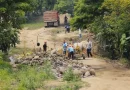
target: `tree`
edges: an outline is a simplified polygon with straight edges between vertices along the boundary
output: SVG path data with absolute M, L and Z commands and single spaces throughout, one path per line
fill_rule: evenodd
M 112 59 L 116 59 L 122 57 L 123 54 L 124 56 L 124 52 L 126 52 L 128 53 L 127 57 L 128 56 L 130 55 L 130 18 L 130 0 L 77 0 L 75 3 L 74 12 L 74 16 L 71 20 L 71 23 L 72 27 L 81 28 L 88 28 L 96 35 L 100 45 L 101 46 L 105 49 L 108 54 Z
M 54 9 L 59 11 L 61 13 L 68 13 L 73 14 L 74 2 L 76 0 L 57 0 L 56 5 L 55 3 Z
M 46 10 L 53 10 L 54 6 L 55 5 L 57 0 L 45 0 L 45 6 Z
M 18 44 L 19 39 L 18 41 L 18 35 L 19 31 L 17 30 L 21 28 L 21 24 L 22 24 L 24 20 L 25 12 L 30 11 L 28 10 L 32 10 L 34 9 L 33 5 L 34 5 L 35 0 L 0 0 L 0 50 L 4 51 L 2 52 L 7 52 L 12 45 L 14 47 L 17 42 Z
M 74 12 L 74 16 L 71 21 L 71 23 L 72 27 L 81 28 L 86 28 L 88 24 L 92 23 L 96 16 L 98 16 L 102 13 L 99 8 L 104 0 L 77 0 L 75 3 Z
M 128 0 L 105 0 L 101 7 L 104 11 L 104 15 L 101 16 L 96 19 L 95 20 L 91 25 L 91 31 L 92 31 L 96 34 L 100 36 L 101 39 L 102 37 L 104 42 L 105 41 L 108 48 L 107 51 L 109 51 L 109 56 L 113 56 L 112 58 L 113 60 L 116 55 L 119 59 L 120 58 L 125 50 L 127 50 L 127 54 L 128 53 L 130 52 L 129 49 L 130 48 L 129 44 L 130 42 L 128 38 L 130 35 L 130 21 L 129 16 L 130 18 L 130 13 L 129 9 L 130 1 Z M 101 40 L 100 40 L 101 42 L 103 41 Z

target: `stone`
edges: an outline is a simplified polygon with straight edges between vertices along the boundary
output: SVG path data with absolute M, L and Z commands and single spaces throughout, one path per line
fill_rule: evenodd
M 35 56 L 34 59 L 39 59 L 39 56 Z
M 63 73 L 67 70 L 63 67 L 58 67 L 57 70 L 59 74 L 65 74 Z
M 82 74 L 82 72 L 80 70 L 76 69 L 74 69 L 73 72 L 75 75 L 81 76 Z
M 88 77 L 91 75 L 89 71 L 85 72 L 85 75 L 83 76 Z
M 55 49 L 51 51 L 51 55 L 56 54 L 57 54 L 57 50 Z
M 33 57 L 32 56 L 28 56 L 27 55 L 26 60 L 32 60 Z
M 24 61 L 20 64 L 27 64 L 25 65 L 29 64 L 29 62 L 25 60 L 26 61 Z
M 90 75 L 94 75 L 95 77 L 96 74 L 94 69 L 90 69 L 90 71 L 89 69 Z
M 68 64 L 68 68 L 72 68 L 73 66 L 70 64 Z
M 19 64 L 24 60 L 18 60 L 18 64 Z

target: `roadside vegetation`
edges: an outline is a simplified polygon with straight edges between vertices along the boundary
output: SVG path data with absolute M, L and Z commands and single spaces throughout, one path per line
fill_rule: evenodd
M 31 22 L 24 24 L 23 25 L 24 28 L 28 30 L 34 30 L 39 29 L 43 27 L 44 27 L 44 22 L 42 21 L 38 21 L 34 22 Z
M 19 65 L 18 68 L 13 69 L 11 65 L 7 62 L 4 61 L 2 57 L 0 57 L 0 90 L 7 90 L 11 89 L 16 90 L 36 90 L 38 88 L 44 88 L 44 81 L 47 80 L 55 79 L 55 77 L 51 71 L 51 68 L 49 63 L 47 63 L 44 65 L 44 69 L 43 67 L 39 68 L 36 66 L 33 67 L 29 66 Z M 0 56 L 2 56 L 1 54 Z
M 130 41 L 130 21 L 129 19 L 130 13 L 129 9 L 130 5 L 130 1 L 128 0 L 76 0 L 75 3 L 74 12 L 74 16 L 70 21 L 72 28 L 80 28 L 85 29 L 87 28 L 90 32 L 95 34 L 96 36 L 95 40 L 99 42 L 97 43 L 99 51 L 99 52 L 103 57 L 107 57 L 113 60 L 119 60 L 123 58 L 126 58 L 130 63 L 130 45 L 129 47 Z
M 44 65 L 40 66 L 34 66 L 20 65 L 22 64 L 17 65 L 17 68 L 13 68 L 11 64 L 7 61 L 9 61 L 7 56 L 6 58 L 5 56 L 1 51 L 0 56 L 0 90 L 6 90 L 10 89 L 17 90 L 39 90 L 37 89 L 46 90 L 78 90 L 82 87 L 88 87 L 89 85 L 88 83 L 84 83 L 82 82 L 80 77 L 79 76 L 74 74 L 71 68 L 67 68 L 69 69 L 64 73 L 62 82 L 66 82 L 67 83 L 58 86 L 54 86 L 46 87 L 46 83 L 44 82 L 48 81 L 53 80 L 57 81 L 57 79 L 52 71 L 51 63 L 48 61 L 45 62 Z M 17 55 L 22 55 L 23 53 L 21 52 L 25 49 L 19 48 L 12 48 L 9 53 L 9 55 L 14 55 L 17 51 Z M 31 50 L 29 48 L 27 53 L 31 52 Z

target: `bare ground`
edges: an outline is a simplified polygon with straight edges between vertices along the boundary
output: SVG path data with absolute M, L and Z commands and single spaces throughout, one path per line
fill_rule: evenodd
M 88 88 L 86 88 L 84 87 L 79 90 L 130 90 L 130 70 L 123 68 L 121 69 L 120 67 L 119 69 L 114 67 L 113 66 L 113 65 L 107 63 L 103 60 L 102 60 L 95 58 L 91 58 L 93 59 L 89 59 L 82 61 L 80 61 L 88 65 L 90 65 L 96 69 L 96 77 L 83 78 L 82 80 L 85 82 L 88 82 L 91 86 Z
M 106 63 L 104 60 L 96 58 L 88 58 L 85 60 L 81 60 L 78 62 L 83 62 L 85 64 L 90 65 L 96 69 L 96 77 L 93 77 L 83 78 L 82 81 L 87 82 L 90 84 L 90 87 L 84 87 L 79 90 L 130 90 L 130 70 L 126 69 L 117 68 L 113 67 L 113 65 Z M 23 46 L 30 48 L 38 48 L 36 47 L 37 39 L 37 35 L 38 37 L 38 42 L 40 42 L 41 46 L 40 45 L 41 49 L 43 44 L 46 40 L 50 48 L 54 48 L 54 44 L 56 44 L 56 48 L 60 48 L 63 40 L 67 38 L 76 37 L 78 37 L 78 32 L 74 32 L 67 34 L 64 33 L 64 27 L 52 28 L 44 28 L 43 26 L 43 28 L 36 30 L 21 30 L 20 39 L 21 43 L 17 46 L 20 47 L 25 47 Z M 59 31 L 62 33 L 57 33 L 55 32 Z M 84 35 L 86 35 L 85 33 Z

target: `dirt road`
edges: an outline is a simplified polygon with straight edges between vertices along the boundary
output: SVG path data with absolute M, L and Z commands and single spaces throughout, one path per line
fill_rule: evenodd
M 65 31 L 64 27 L 54 28 L 44 28 L 43 26 L 43 28 L 36 30 L 21 30 L 20 39 L 20 45 L 19 43 L 18 47 L 24 47 L 24 46 L 28 48 L 35 48 L 33 47 L 37 48 L 36 44 L 37 44 L 38 41 L 41 45 L 40 44 L 41 49 L 43 44 L 45 41 L 48 43 L 49 48 L 54 48 L 54 44 L 56 44 L 56 48 L 61 47 L 61 46 L 63 42 L 63 40 L 66 40 L 72 37 L 78 37 L 78 32 L 69 33 L 65 34 L 64 29 Z M 59 32 L 61 33 L 58 33 Z
M 91 58 L 93 59 L 88 59 L 80 62 L 86 63 L 85 64 L 93 66 L 96 70 L 96 77 L 83 78 L 82 81 L 87 82 L 91 85 L 89 86 L 91 87 L 87 88 L 84 87 L 79 90 L 130 90 L 130 70 L 126 69 L 120 69 L 113 67 L 113 65 L 107 63 L 103 60 L 102 60 L 95 58 Z
M 110 64 L 107 63 L 103 60 L 101 60 L 96 58 L 92 58 L 88 59 L 87 57 L 87 59 L 82 61 L 82 60 L 79 62 L 83 62 L 85 64 L 93 66 L 96 70 L 96 77 L 93 77 L 83 78 L 82 81 L 87 82 L 91 85 L 90 86 L 89 88 L 84 87 L 79 90 L 130 90 L 130 70 L 124 69 L 119 69 L 115 68 Z M 44 28 L 43 26 L 43 28 L 36 30 L 21 30 L 20 38 L 21 44 L 17 46 L 20 47 L 25 47 L 23 46 L 30 48 L 37 48 L 36 44 L 37 42 L 37 35 L 38 37 L 38 42 L 40 42 L 41 46 L 40 44 L 41 49 L 43 44 L 46 40 L 50 48 L 55 48 L 54 45 L 55 43 L 57 48 L 61 47 L 61 45 L 64 39 L 72 37 L 78 37 L 78 32 L 75 32 L 67 34 L 64 33 L 64 27 L 54 28 Z M 83 34 L 86 35 L 86 33 Z
M 83 88 L 79 90 L 130 90 L 130 70 L 124 69 L 115 69 L 112 65 L 108 64 L 103 60 L 100 60 L 96 58 L 90 58 L 92 59 L 87 59 L 83 61 L 79 61 L 82 62 L 85 64 L 93 66 L 98 70 L 96 70 L 97 76 L 95 77 L 90 77 L 81 79 L 85 82 L 88 82 L 90 85 L 90 87 L 88 88 L 83 87 Z M 52 34 L 53 29 L 55 33 L 55 30 L 64 30 L 64 28 L 63 27 L 57 28 L 43 28 L 36 30 L 31 30 L 33 31 L 27 30 L 22 30 L 21 33 L 21 38 L 20 36 L 21 42 L 20 47 L 23 47 L 24 43 L 24 39 L 26 42 L 26 47 L 30 48 L 34 48 L 34 45 L 36 48 L 37 36 L 39 33 L 39 37 L 38 42 L 41 42 L 41 48 L 45 40 L 46 41 L 47 41 L 49 45 L 49 47 L 54 48 L 54 43 L 56 43 L 57 47 L 57 48 L 61 47 L 62 42 L 65 38 L 70 37 L 78 37 L 77 31 L 69 34 L 64 34 L 64 31 L 58 34 Z M 26 37 L 26 38 L 23 37 L 27 36 Z
M 70 39 L 68 38 L 74 37 L 78 37 L 78 32 L 69 33 L 65 34 L 65 30 L 64 26 L 56 27 L 52 27 L 46 28 L 43 26 L 44 27 L 36 30 L 29 30 L 25 29 L 28 27 L 25 27 L 22 31 L 21 29 L 20 36 L 20 44 L 16 46 L 21 47 L 23 47 L 21 48 L 25 47 L 33 49 L 34 48 L 38 48 L 37 46 L 37 42 L 41 43 L 40 44 L 41 49 L 42 48 L 42 44 L 43 46 L 44 42 L 48 42 L 47 43 L 49 47 L 49 49 L 52 48 L 56 48 L 61 47 L 63 40 Z M 66 15 L 62 14 L 64 15 L 60 15 L 61 20 L 60 18 L 60 21 L 62 25 L 64 22 L 64 16 Z M 68 17 L 69 19 L 69 14 Z

